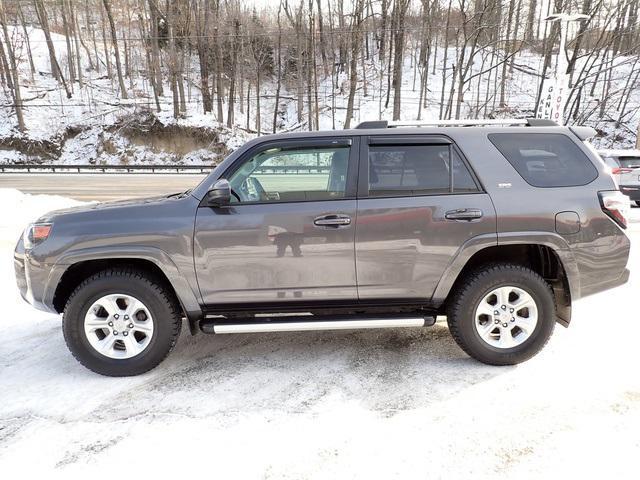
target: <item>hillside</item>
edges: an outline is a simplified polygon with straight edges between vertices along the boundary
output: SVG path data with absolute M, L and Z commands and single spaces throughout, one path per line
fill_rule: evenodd
M 221 118 L 215 107 L 205 114 L 200 75 L 202 67 L 197 52 L 185 47 L 182 52 L 180 79 L 184 85 L 180 101 L 183 111 L 175 115 L 172 76 L 161 75 L 162 89 L 152 85 L 147 74 L 132 67 L 124 78 L 128 98 L 124 99 L 114 75 L 108 76 L 104 65 L 114 64 L 114 51 L 104 42 L 94 41 L 93 49 L 79 48 L 71 58 L 83 71 L 65 86 L 72 90 L 68 96 L 60 81 L 54 79 L 45 34 L 40 28 L 13 25 L 7 29 L 16 59 L 20 82 L 25 130 L 19 131 L 11 90 L 5 87 L 0 94 L 0 163 L 122 164 L 161 163 L 207 164 L 215 162 L 248 139 L 260 134 L 309 129 L 309 113 L 316 113 L 317 121 L 310 120 L 314 129 L 342 129 L 345 122 L 351 85 L 350 69 L 334 68 L 327 74 L 314 59 L 314 88 L 307 86 L 301 94 L 298 76 L 282 73 L 279 89 L 276 71 L 276 54 L 272 46 L 265 47 L 272 64 L 257 81 L 250 65 L 232 77 L 238 90 L 231 110 L 228 104 L 232 94 L 220 95 Z M 424 82 L 425 63 L 420 58 L 422 47 L 416 39 L 408 39 L 403 52 L 401 88 L 396 89 L 392 83 L 390 62 L 382 59 L 373 45 L 358 57 L 351 126 L 365 120 L 392 119 L 395 95 L 401 95 L 400 120 L 446 118 L 457 108 L 461 118 L 519 118 L 533 116 L 545 55 L 523 47 L 504 70 L 504 103 L 497 100 L 500 57 L 509 58 L 509 51 L 486 47 L 469 66 L 462 94 L 458 94 L 453 59 L 460 58 L 460 49 L 454 46 L 435 48 L 429 59 Z M 594 67 L 592 56 L 585 53 L 577 58 L 574 70 L 597 76 L 588 93 L 581 88 L 572 99 L 578 104 L 568 122 L 594 126 L 600 132 L 593 144 L 603 148 L 629 148 L 635 144 L 640 114 L 640 89 L 635 86 L 638 80 L 637 56 L 616 55 L 608 60 L 606 53 L 600 69 Z M 51 37 L 61 69 L 66 71 L 70 60 L 68 52 L 73 50 L 73 38 L 51 31 Z M 130 53 L 130 63 L 142 61 L 139 53 Z M 606 89 L 598 83 L 601 70 Z M 602 107 L 603 95 L 607 95 L 607 105 Z M 162 90 L 156 101 L 153 94 L 157 90 Z M 231 82 L 222 88 L 231 89 Z

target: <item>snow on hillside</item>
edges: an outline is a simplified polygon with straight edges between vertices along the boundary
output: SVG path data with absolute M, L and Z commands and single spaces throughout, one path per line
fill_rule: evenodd
M 42 30 L 29 27 L 28 32 L 36 70 L 32 81 L 27 58 L 22 30 L 13 29 L 21 73 L 25 121 L 29 130 L 23 135 L 19 134 L 11 107 L 0 108 L 0 163 L 49 162 L 72 164 L 101 163 L 213 163 L 255 135 L 255 104 L 251 103 L 248 121 L 246 110 L 236 103 L 234 129 L 229 129 L 216 121 L 214 114 L 202 114 L 202 101 L 198 85 L 196 58 L 191 59 L 192 68 L 186 70 L 186 113 L 182 119 L 174 120 L 169 85 L 165 85 L 165 96 L 159 100 L 163 111 L 156 113 L 148 81 L 125 79 L 131 99 L 126 100 L 119 98 L 115 81 L 86 68 L 83 72 L 84 87 L 73 83 L 73 98 L 67 99 L 59 84 L 51 78 L 48 53 Z M 526 72 L 540 72 L 542 59 L 539 55 L 525 52 L 518 56 L 516 68 L 510 74 L 506 97 L 508 108 L 499 110 L 496 115 L 508 117 L 532 116 L 538 85 L 538 78 Z M 163 145 L 150 146 L 133 140 L 120 129 L 123 124 L 134 122 L 140 115 L 155 117 L 157 127 L 209 129 L 212 136 L 206 141 L 190 143 L 176 150 Z M 380 70 L 374 57 L 365 64 L 367 83 L 366 94 L 360 83 L 355 100 L 354 125 L 361 121 L 382 118 L 390 119 L 392 115 L 393 97 L 386 108 L 386 82 L 381 82 L 376 72 Z M 640 88 L 632 94 L 629 110 L 635 114 L 617 127 L 613 122 L 616 112 L 607 112 L 603 120 L 589 123 L 605 135 L 595 140 L 596 146 L 610 148 L 625 148 L 633 145 L 640 115 L 636 106 L 640 106 Z M 337 89 L 333 92 L 331 78 L 319 79 L 318 95 L 320 104 L 319 121 L 321 129 L 341 129 L 344 124 L 348 91 L 348 78 L 343 72 Z M 419 102 L 419 76 L 413 60 L 413 52 L 409 46 L 405 60 L 402 87 L 402 120 L 412 120 L 418 118 Z M 307 124 L 298 122 L 296 94 L 284 85 L 277 115 L 278 131 L 306 130 Z M 437 53 L 437 75 L 429 75 L 427 105 L 421 114 L 422 119 L 440 119 L 441 71 L 444 64 L 444 51 L 441 47 Z M 263 134 L 272 132 L 275 84 L 266 80 L 261 87 L 261 129 Z M 464 101 L 462 117 L 475 116 L 478 109 L 480 119 L 486 114 L 475 99 L 479 91 L 481 100 L 494 85 L 479 85 L 472 83 Z M 631 74 L 631 64 L 620 57 L 615 60 L 620 66 L 613 70 L 613 89 L 621 87 Z M 52 34 L 62 69 L 66 66 L 65 36 Z M 585 97 L 584 101 L 597 108 L 597 95 L 593 98 Z M 218 145 L 214 155 L 206 155 L 212 143 Z M 0 95 L 7 106 L 12 102 L 5 92 Z M 450 48 L 448 54 L 450 63 L 456 49 Z M 475 72 L 483 67 L 478 63 L 472 67 Z M 34 142 L 38 148 L 28 148 Z

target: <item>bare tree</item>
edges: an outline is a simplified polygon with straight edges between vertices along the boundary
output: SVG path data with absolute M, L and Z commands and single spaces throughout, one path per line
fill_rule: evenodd
M 349 92 L 347 104 L 346 119 L 345 117 L 344 128 L 346 129 L 350 128 L 353 115 L 355 94 L 357 86 L 357 62 L 361 44 L 361 37 L 362 17 L 364 6 L 364 0 L 357 0 L 352 16 L 351 29 L 351 49 L 349 69 Z
M 114 55 L 115 57 L 117 74 L 119 86 L 122 98 L 128 99 L 127 91 L 124 83 L 121 64 L 115 25 L 113 17 L 109 0 L 102 0 L 109 24 L 112 43 L 114 50 Z
M 53 42 L 51 36 L 48 19 L 47 12 L 44 5 L 43 0 L 34 0 L 34 5 L 37 15 L 39 21 L 43 31 L 49 54 L 50 59 L 51 71 L 53 78 L 61 82 L 66 92 L 67 98 L 71 98 L 72 94 L 67 84 L 57 59 Z
M 0 22 L 3 32 L 4 41 L 8 52 L 11 80 L 13 102 L 19 129 L 23 133 L 26 129 L 26 127 L 23 115 L 22 106 L 22 100 L 20 86 L 20 81 L 18 73 L 16 58 L 14 49 L 11 43 L 11 38 L 8 31 L 7 22 L 5 12 L 4 1 L 0 0 Z
M 395 29 L 393 33 L 394 43 L 394 57 L 393 78 L 392 82 L 394 87 L 393 116 L 393 120 L 400 120 L 402 83 L 402 77 L 404 58 L 405 34 L 405 30 L 402 26 L 404 26 L 406 14 L 411 0 L 395 0 L 394 7 L 395 24 L 399 27 Z

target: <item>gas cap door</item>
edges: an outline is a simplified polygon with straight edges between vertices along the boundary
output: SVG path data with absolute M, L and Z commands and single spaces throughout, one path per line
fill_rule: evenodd
M 556 214 L 555 221 L 555 228 L 557 233 L 562 235 L 577 234 L 580 230 L 580 217 L 576 212 L 572 211 L 564 211 Z

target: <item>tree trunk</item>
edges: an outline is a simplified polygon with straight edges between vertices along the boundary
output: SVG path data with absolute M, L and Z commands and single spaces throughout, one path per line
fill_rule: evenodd
M 77 18 L 70 4 L 67 4 L 70 17 L 70 23 L 73 34 L 74 42 L 75 46 L 76 62 L 76 66 L 78 81 L 80 88 L 83 87 L 82 66 L 81 60 L 80 39 L 79 40 L 80 34 L 77 27 Z
M 74 56 L 71 44 L 71 28 L 69 24 L 70 23 L 67 18 L 66 5 L 66 1 L 62 0 L 60 3 L 61 9 L 61 13 L 63 24 L 63 28 L 65 39 L 66 46 L 67 50 L 67 60 L 69 76 L 69 85 L 72 92 L 73 92 L 73 84 L 75 80 Z
M 534 23 L 535 15 L 537 7 L 537 0 L 529 0 L 529 9 L 527 17 L 526 26 L 525 30 L 524 41 L 529 44 L 533 41 L 535 36 L 534 33 Z
M 255 127 L 259 137 L 261 133 L 261 107 L 260 102 L 261 80 L 261 70 L 260 65 L 258 65 L 256 77 L 256 106 Z
M 211 91 L 209 88 L 209 37 L 209 23 L 210 3 L 206 0 L 202 2 L 204 9 L 203 13 L 200 1 L 194 2 L 195 6 L 196 26 L 196 34 L 197 36 L 196 43 L 198 51 L 198 60 L 200 63 L 200 91 L 202 95 L 202 107 L 205 113 L 210 113 L 213 109 L 213 103 L 211 97 Z
M 237 18 L 234 23 L 234 36 L 232 42 L 232 59 L 230 73 L 229 72 L 230 80 L 228 99 L 229 98 L 227 117 L 227 126 L 232 129 L 235 119 L 234 120 L 235 100 L 235 91 L 237 71 L 238 61 L 238 53 L 240 33 L 240 23 Z
M 362 11 L 364 4 L 364 0 L 357 0 L 354 11 L 351 32 L 351 49 L 349 71 L 349 91 L 346 116 L 344 126 L 345 130 L 351 128 L 351 122 L 353 115 L 355 94 L 357 86 L 357 62 L 361 43 L 360 34 L 362 19 Z
M 22 102 L 19 79 L 14 49 L 10 41 L 11 39 L 8 31 L 3 0 L 0 0 L 0 22 L 2 26 L 3 33 L 9 59 L 10 73 L 13 85 L 12 94 L 14 102 L 14 108 L 16 115 L 19 131 L 24 132 L 26 128 L 22 110 Z
M 281 12 L 282 4 L 280 3 L 277 16 L 278 33 L 277 48 L 277 80 L 275 97 L 274 106 L 273 121 L 272 132 L 276 134 L 279 106 L 280 97 L 282 74 L 282 37 L 281 16 Z
M 110 80 L 112 80 L 113 76 L 111 64 L 111 58 L 110 51 L 108 47 L 106 30 L 105 21 L 104 9 L 100 8 L 100 13 L 102 34 L 103 50 L 104 50 L 107 73 Z
M 151 84 L 157 111 L 160 112 L 161 108 L 159 100 L 159 89 L 156 83 L 156 78 L 152 56 L 151 49 L 152 51 L 151 42 L 145 42 L 145 57 L 148 68 L 149 76 L 149 81 Z M 140 12 L 138 15 L 141 31 L 141 36 L 144 37 L 148 34 L 144 27 L 145 23 Z
M 114 49 L 114 53 L 116 62 L 116 67 L 119 86 L 121 93 L 122 98 L 127 99 L 128 97 L 125 85 L 124 83 L 118 45 L 118 41 L 114 22 L 110 4 L 109 5 L 109 0 L 102 0 L 107 16 L 108 21 L 109 23 L 111 36 Z
M 166 21 L 168 30 L 170 58 L 169 64 L 170 76 L 170 82 L 172 94 L 173 116 L 176 119 L 180 117 L 180 103 L 178 89 L 177 74 L 178 62 L 175 44 L 175 33 L 173 24 L 172 5 L 170 4 L 170 0 L 167 0 Z
M 54 79 L 59 81 L 60 77 L 60 69 L 56 58 L 54 45 L 51 39 L 48 21 L 47 13 L 42 0 L 34 0 L 34 7 L 41 27 L 45 36 L 45 40 L 47 45 L 49 56 L 51 73 Z
M 396 0 L 395 11 L 396 9 L 396 16 L 395 25 L 400 26 L 394 33 L 394 57 L 393 80 L 394 91 L 393 112 L 393 120 L 400 120 L 401 102 L 402 76 L 403 69 L 405 33 L 404 24 L 407 10 L 409 6 L 410 0 Z
M 312 100 L 313 78 L 313 70 L 315 67 L 314 35 L 313 28 L 314 30 L 313 13 L 312 9 L 313 7 L 313 0 L 309 0 L 309 25 L 307 48 L 306 76 L 307 90 L 307 95 L 308 127 L 309 131 L 313 131 L 314 125 L 314 110 Z
M 50 58 L 52 74 L 54 78 L 62 83 L 66 93 L 67 98 L 72 98 L 72 94 L 68 86 L 56 57 L 54 45 L 51 36 L 48 21 L 47 13 L 42 0 L 34 0 L 34 4 L 38 18 L 44 34 Z
M 151 27 L 150 30 L 151 58 L 153 67 L 152 75 L 155 75 L 155 84 L 158 96 L 164 96 L 163 85 L 160 57 L 159 38 L 158 24 L 159 20 L 159 15 L 156 4 L 156 0 L 148 0 Z
M 0 80 L 3 86 L 7 86 L 12 90 L 12 79 L 9 64 L 5 52 L 2 39 L 0 39 Z
M 507 22 L 506 38 L 505 45 L 503 50 L 504 52 L 505 60 L 502 64 L 501 80 L 500 89 L 500 106 L 505 108 L 506 104 L 506 93 L 507 69 L 508 63 L 505 58 L 509 56 L 511 49 L 510 40 L 511 32 L 511 28 L 515 6 L 515 0 L 510 0 L 509 3 Z
M 17 7 L 18 15 L 20 19 L 20 23 L 23 31 L 24 38 L 26 42 L 28 58 L 29 62 L 31 78 L 33 82 L 35 71 L 35 67 L 34 65 L 30 39 L 26 26 L 25 20 L 21 5 L 21 2 L 17 2 Z

